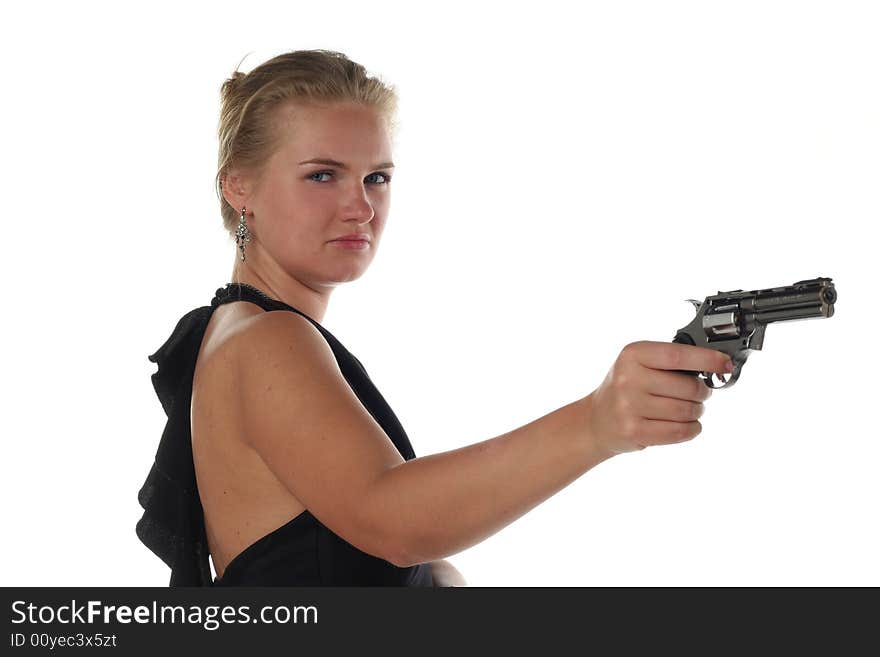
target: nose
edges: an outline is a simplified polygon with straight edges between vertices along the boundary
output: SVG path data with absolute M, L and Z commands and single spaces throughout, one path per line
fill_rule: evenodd
M 374 211 L 364 187 L 359 185 L 347 196 L 343 210 L 343 214 L 346 219 L 354 219 L 361 223 L 369 222 L 374 216 Z

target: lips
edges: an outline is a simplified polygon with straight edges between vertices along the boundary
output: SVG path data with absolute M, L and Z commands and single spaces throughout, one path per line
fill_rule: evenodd
M 355 234 L 353 235 L 349 235 L 338 238 L 330 241 L 362 241 L 369 242 L 371 241 L 368 235 L 362 234 Z
M 365 239 L 338 239 L 334 240 L 331 240 L 330 243 L 335 243 L 339 249 L 352 251 L 365 251 L 372 248 L 369 240 Z

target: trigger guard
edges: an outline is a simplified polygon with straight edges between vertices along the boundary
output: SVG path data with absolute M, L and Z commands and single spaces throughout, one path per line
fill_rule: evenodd
M 741 364 L 735 363 L 734 371 L 729 374 L 731 378 L 726 381 L 719 376 L 719 379 L 724 385 L 715 385 L 713 379 L 713 374 L 717 376 L 717 373 L 711 372 L 701 372 L 702 378 L 707 387 L 714 389 L 721 389 L 732 386 L 738 379 L 741 371 Z

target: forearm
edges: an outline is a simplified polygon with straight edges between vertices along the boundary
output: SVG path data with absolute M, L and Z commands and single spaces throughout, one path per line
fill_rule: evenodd
M 369 491 L 366 507 L 398 549 L 400 566 L 436 560 L 459 552 L 478 543 L 497 532 L 566 486 L 582 474 L 608 457 L 587 434 L 589 397 L 569 404 L 523 426 L 494 438 L 453 450 L 410 460 L 383 473 Z

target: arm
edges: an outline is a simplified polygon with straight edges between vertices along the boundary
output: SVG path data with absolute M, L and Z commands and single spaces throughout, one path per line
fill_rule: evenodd
M 610 455 L 586 430 L 589 411 L 588 398 L 573 402 L 526 425 L 495 438 L 450 451 L 405 461 L 382 429 L 368 413 L 345 380 L 325 339 L 306 319 L 292 312 L 261 314 L 235 336 L 234 354 L 237 378 L 234 382 L 241 397 L 242 435 L 291 494 L 332 531 L 357 548 L 401 566 L 439 560 L 482 541 L 515 520 Z
M 405 462 L 382 473 L 378 481 L 367 490 L 372 496 L 367 502 L 376 516 L 383 516 L 396 525 L 393 529 L 405 551 L 407 564 L 442 558 L 476 544 L 509 524 L 601 462 L 619 453 L 690 440 L 700 433 L 705 400 L 711 395 L 711 389 L 689 375 L 667 370 L 723 372 L 730 359 L 716 350 L 681 344 L 641 341 L 626 345 L 599 387 L 588 395 L 515 430 L 483 442 Z
M 237 333 L 238 346 L 232 350 L 241 397 L 242 434 L 286 488 L 328 528 L 359 549 L 401 566 L 439 560 L 473 545 L 499 531 L 599 463 L 619 453 L 690 440 L 702 430 L 699 417 L 712 390 L 691 376 L 667 370 L 722 372 L 730 359 L 716 350 L 690 345 L 641 341 L 625 346 L 601 385 L 588 395 L 500 436 L 453 450 L 406 461 L 347 384 L 327 343 L 311 323 L 294 313 L 278 312 L 256 316 L 251 327 Z
M 398 536 L 405 555 L 402 566 L 441 559 L 479 543 L 526 513 L 611 455 L 597 448 L 587 434 L 589 401 L 588 397 L 564 406 L 528 424 L 497 437 L 450 451 L 429 455 L 404 462 L 384 472 L 369 490 L 370 496 L 365 503 L 373 516 L 392 524 L 388 533 Z

